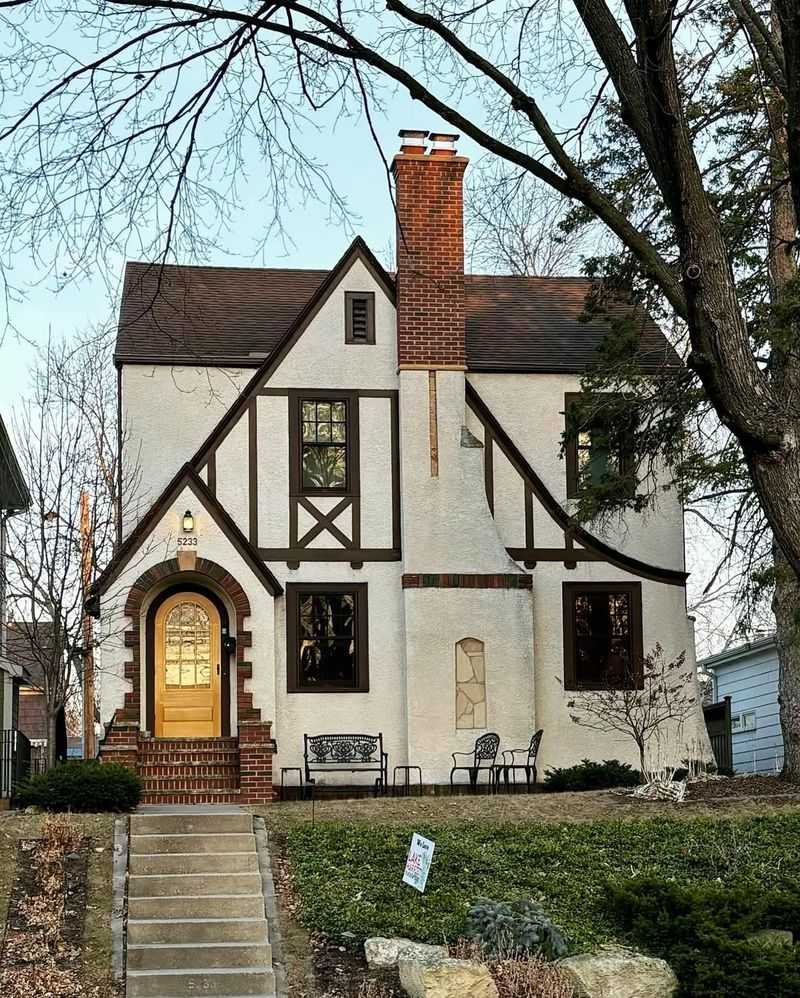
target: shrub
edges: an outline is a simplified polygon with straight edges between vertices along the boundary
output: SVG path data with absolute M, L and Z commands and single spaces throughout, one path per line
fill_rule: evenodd
M 606 760 L 601 763 L 585 759 L 579 764 L 571 767 L 550 769 L 546 772 L 544 783 L 546 789 L 554 792 L 594 790 L 621 787 L 632 787 L 641 783 L 641 774 L 629 765 L 615 759 Z
M 765 890 L 758 887 L 728 888 L 718 885 L 684 886 L 649 878 L 608 886 L 609 909 L 636 944 L 661 956 L 670 963 L 679 979 L 682 998 L 717 998 L 737 994 L 746 995 L 750 998 L 770 998 L 800 994 L 800 947 L 764 947 L 749 940 L 749 936 L 763 928 L 784 928 L 797 934 L 800 929 L 800 894 L 795 890 Z
M 525 899 L 512 902 L 500 902 L 480 899 L 471 906 L 468 913 L 465 934 L 467 938 L 475 941 L 489 956 L 513 956 L 538 954 L 552 960 L 566 954 L 567 946 L 561 929 L 553 923 L 540 904 Z
M 119 764 L 102 764 L 94 760 L 61 763 L 44 774 L 32 777 L 18 788 L 16 800 L 20 807 L 37 806 L 49 811 L 77 811 L 90 812 L 131 810 L 138 804 L 141 796 L 141 784 L 138 776 L 126 767 Z

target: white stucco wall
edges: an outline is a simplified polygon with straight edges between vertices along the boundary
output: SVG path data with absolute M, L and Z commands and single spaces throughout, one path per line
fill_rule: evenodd
M 126 536 L 138 519 L 157 498 L 182 464 L 189 460 L 224 414 L 254 373 L 252 369 L 139 365 L 125 364 L 122 369 L 122 396 L 124 439 L 123 449 L 125 470 L 124 477 L 123 528 Z
M 493 374 L 471 373 L 468 377 L 490 409 L 555 498 L 567 509 L 565 460 L 560 455 L 561 439 L 564 430 L 564 393 L 580 391 L 580 376 L 553 374 Z M 675 491 L 660 493 L 656 508 L 641 514 L 626 513 L 624 520 L 601 530 L 589 528 L 617 549 L 657 566 L 681 570 L 684 566 L 683 513 Z M 493 451 L 495 460 L 495 509 L 503 536 L 511 547 L 523 546 L 524 532 L 522 489 L 520 479 L 496 446 Z M 534 501 L 534 529 L 537 546 L 562 546 L 563 536 L 538 504 Z M 483 437 L 476 419 L 470 414 L 468 424 L 478 436 Z
M 406 681 L 404 657 L 404 628 L 400 581 L 402 570 L 399 562 L 369 562 L 360 570 L 354 570 L 346 563 L 303 562 L 298 570 L 288 571 L 285 564 L 272 566 L 282 584 L 307 582 L 368 583 L 369 693 L 287 693 L 285 597 L 275 601 L 276 668 L 275 675 L 276 731 L 278 750 L 273 769 L 279 781 L 281 766 L 303 766 L 303 734 L 338 733 L 382 733 L 391 766 L 405 763 L 407 756 L 406 721 Z M 371 781 L 374 777 L 332 773 L 319 775 L 318 782 L 326 784 Z

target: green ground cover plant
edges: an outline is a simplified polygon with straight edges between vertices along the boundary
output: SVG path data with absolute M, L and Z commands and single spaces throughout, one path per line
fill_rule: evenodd
M 126 767 L 115 763 L 104 764 L 92 760 L 86 761 L 65 762 L 54 767 L 43 774 L 32 777 L 17 789 L 16 807 L 36 806 L 51 811 L 100 812 L 108 811 L 119 812 L 131 810 L 138 804 L 141 797 L 141 782 L 136 774 Z
M 499 824 L 494 823 L 371 825 L 341 823 L 304 824 L 289 831 L 287 845 L 304 924 L 310 929 L 361 941 L 369 935 L 401 935 L 427 942 L 451 941 L 463 934 L 469 908 L 479 897 L 510 901 L 527 897 L 541 904 L 551 919 L 562 928 L 573 950 L 619 938 L 620 928 L 608 905 L 607 884 L 654 875 L 686 886 L 712 882 L 769 889 L 786 888 L 800 878 L 800 850 L 788 845 L 800 841 L 800 814 L 789 812 L 750 818 L 606 820 L 581 823 Z M 436 847 L 426 893 L 422 895 L 400 883 L 412 830 L 434 839 Z
M 681 985 L 680 998 L 719 998 L 739 994 L 754 998 L 779 998 L 800 995 L 800 946 L 763 945 L 753 941 L 753 934 L 763 929 L 780 929 L 792 931 L 796 939 L 800 938 L 800 891 L 797 884 L 788 883 L 779 889 L 764 889 L 754 885 L 729 887 L 713 883 L 687 887 L 652 877 L 608 885 L 609 910 L 633 943 L 666 959 L 674 969 Z

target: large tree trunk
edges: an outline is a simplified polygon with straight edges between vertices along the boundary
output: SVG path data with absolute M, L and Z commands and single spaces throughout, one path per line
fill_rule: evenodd
M 784 742 L 784 758 L 783 775 L 788 778 L 800 780 L 800 585 L 776 544 L 775 549 L 775 592 L 773 604 L 777 628 L 776 636 L 779 661 L 779 695 L 780 717 Z
M 779 705 L 784 744 L 783 774 L 788 778 L 800 780 L 800 585 L 797 574 L 788 563 L 783 550 L 776 542 L 773 547 L 775 582 L 773 606 L 776 622 L 776 639 L 779 661 Z M 772 195 L 770 202 L 770 242 L 768 261 L 772 307 L 779 306 L 786 295 L 795 293 L 798 274 L 793 246 L 797 231 L 797 216 L 790 181 L 788 137 L 785 102 L 776 91 L 767 104 L 771 135 L 770 164 Z M 770 359 L 770 378 L 783 398 L 800 398 L 800 368 L 794 351 L 785 351 L 780 343 L 773 343 Z M 768 468 L 763 481 L 754 468 L 754 479 L 769 491 L 773 502 L 783 507 L 783 517 L 798 516 L 798 487 L 777 489 Z M 788 457 L 784 475 L 797 475 L 797 447 Z M 776 38 L 780 38 L 780 25 L 773 8 L 771 28 Z M 794 422 L 795 439 L 800 441 L 800 422 Z

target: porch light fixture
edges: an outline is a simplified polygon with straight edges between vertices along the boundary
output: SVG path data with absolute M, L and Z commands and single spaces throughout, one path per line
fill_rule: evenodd
M 183 516 L 182 523 L 184 533 L 191 533 L 194 529 L 194 518 L 192 513 L 190 510 L 186 510 Z

